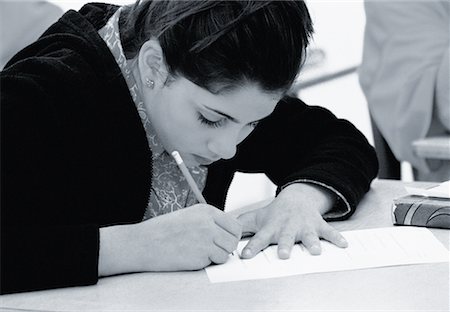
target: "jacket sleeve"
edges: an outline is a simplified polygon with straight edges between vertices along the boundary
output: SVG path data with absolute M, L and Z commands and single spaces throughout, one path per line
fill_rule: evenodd
M 1 261 L 1 294 L 69 286 L 95 284 L 98 278 L 99 226 L 93 222 L 90 214 L 95 214 L 94 203 L 81 203 L 75 195 L 82 190 L 72 188 L 73 183 L 63 146 L 64 138 L 59 126 L 64 121 L 57 118 L 57 103 L 39 81 L 39 74 L 23 76 L 19 73 L 8 73 L 2 72 L 0 77 L 1 97 Z M 81 211 L 76 208 L 85 204 L 85 210 Z
M 239 145 L 237 155 L 235 160 L 237 169 L 244 172 L 264 172 L 278 187 L 278 191 L 284 186 L 294 182 L 303 182 L 319 184 L 335 192 L 339 197 L 334 211 L 346 211 L 345 215 L 335 214 L 329 214 L 328 220 L 340 220 L 350 216 L 365 193 L 369 190 L 371 181 L 375 178 L 378 171 L 378 164 L 375 152 L 362 133 L 358 130 L 348 121 L 336 118 L 333 114 L 324 108 L 308 106 L 298 99 L 289 97 L 285 97 L 277 106 L 275 110 L 269 117 L 262 121 L 248 138 Z

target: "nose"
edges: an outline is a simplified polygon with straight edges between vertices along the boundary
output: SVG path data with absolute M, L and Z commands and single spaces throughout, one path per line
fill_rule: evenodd
M 226 133 L 217 134 L 209 140 L 208 144 L 208 148 L 210 152 L 216 155 L 222 159 L 229 159 L 235 156 L 236 152 L 236 147 L 238 143 L 238 139 L 237 136 L 230 132 L 224 132 Z

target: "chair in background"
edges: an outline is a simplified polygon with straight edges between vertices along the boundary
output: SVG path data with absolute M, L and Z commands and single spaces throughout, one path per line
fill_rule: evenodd
M 417 155 L 424 158 L 436 159 L 449 160 L 450 162 L 450 136 L 440 136 L 436 137 L 429 137 L 421 140 L 417 140 L 413 142 L 413 147 Z
M 376 152 L 379 164 L 378 178 L 383 179 L 390 179 L 401 180 L 401 164 L 395 157 L 392 151 L 384 138 L 375 123 L 372 118 L 371 122 Z

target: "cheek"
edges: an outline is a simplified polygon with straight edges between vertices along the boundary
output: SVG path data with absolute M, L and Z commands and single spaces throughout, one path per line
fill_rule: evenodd
M 240 143 L 248 137 L 254 129 L 255 128 L 249 127 L 244 127 L 240 132 L 238 136 L 237 143 L 238 144 Z
M 205 145 L 207 141 L 210 134 L 211 130 L 201 124 L 199 120 L 197 115 L 193 111 L 188 109 L 178 110 L 174 115 L 173 113 L 172 124 L 169 130 L 171 133 L 171 141 L 179 148 L 186 151 L 196 150 L 203 145 Z

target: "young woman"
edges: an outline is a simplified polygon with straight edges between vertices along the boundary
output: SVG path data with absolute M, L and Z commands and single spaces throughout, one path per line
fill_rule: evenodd
M 122 7 L 89 3 L 78 12 L 70 11 L 44 33 L 40 39 L 14 56 L 1 74 L 2 211 L 1 271 L 2 293 L 97 283 L 98 277 L 130 272 L 194 270 L 203 268 L 211 263 L 224 263 L 235 248 L 243 232 L 255 233 L 242 254 L 246 258 L 252 257 L 269 244 L 278 244 L 279 258 L 288 258 L 293 245 L 300 241 L 314 254 L 320 254 L 320 237 L 344 248 L 347 242 L 325 221 L 349 218 L 377 173 L 375 153 L 362 134 L 347 121 L 338 119 L 325 109 L 307 106 L 298 99 L 285 96 L 300 68 L 312 29 L 307 7 L 300 1 L 138 1 L 134 6 Z M 235 171 L 265 174 L 279 187 L 272 204 L 235 219 L 222 211 L 228 189 Z M 180 153 L 209 204 L 199 204 L 170 154 L 174 149 Z

